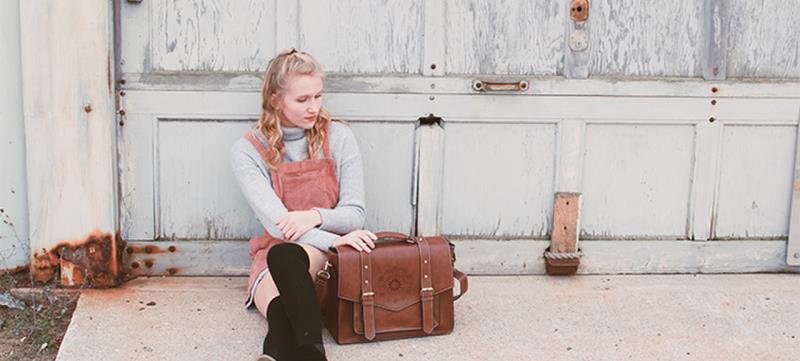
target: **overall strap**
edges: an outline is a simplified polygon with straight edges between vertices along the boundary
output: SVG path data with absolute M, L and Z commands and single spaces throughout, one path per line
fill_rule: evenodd
M 273 189 L 278 197 L 282 200 L 283 198 L 283 188 L 281 183 L 278 178 L 277 173 L 273 168 L 269 167 L 269 154 L 267 150 L 264 145 L 256 134 L 254 129 L 246 134 L 246 138 L 255 148 L 261 156 L 264 162 L 268 169 L 270 176 L 272 184 Z
M 246 136 L 247 140 L 251 143 L 261 156 L 265 164 L 269 165 L 269 153 L 262 143 L 255 134 L 255 130 L 251 130 L 253 131 L 248 132 Z
M 334 120 L 330 120 L 327 126 L 326 127 L 326 134 L 325 138 L 323 142 L 323 147 L 324 157 L 327 159 L 332 159 L 332 155 L 330 149 L 329 143 L 330 137 L 330 130 L 331 128 L 330 123 Z

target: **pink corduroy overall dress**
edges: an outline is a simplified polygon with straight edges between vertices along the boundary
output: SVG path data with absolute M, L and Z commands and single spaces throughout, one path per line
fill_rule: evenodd
M 311 159 L 279 164 L 276 169 L 270 169 L 270 176 L 273 189 L 277 196 L 289 211 L 310 211 L 313 207 L 333 209 L 337 205 L 339 196 L 339 187 L 335 162 L 331 155 L 327 136 L 323 144 L 324 159 Z M 249 252 L 251 263 L 249 275 L 247 299 L 249 301 L 256 281 L 260 273 L 267 267 L 266 260 L 269 249 L 273 246 L 285 240 L 273 238 L 266 230 L 263 235 L 250 239 L 249 244 Z M 246 137 L 259 153 L 266 164 L 268 164 L 268 152 L 262 143 L 251 130 Z

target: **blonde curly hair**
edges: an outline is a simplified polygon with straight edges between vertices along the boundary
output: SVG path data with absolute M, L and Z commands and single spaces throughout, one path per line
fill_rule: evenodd
M 317 74 L 324 77 L 320 64 L 309 54 L 291 48 L 282 51 L 274 58 L 270 62 L 265 72 L 262 94 L 262 114 L 253 128 L 267 140 L 268 164 L 269 168 L 274 169 L 284 160 L 284 149 L 283 134 L 280 127 L 279 110 L 275 108 L 270 100 L 273 95 L 281 95 L 287 85 L 288 77 L 293 74 L 299 74 L 306 75 Z M 326 109 L 321 106 L 314 126 L 310 129 L 305 130 L 308 143 L 308 159 L 317 159 L 324 157 L 322 148 L 327 135 L 328 127 L 331 121 L 330 116 Z

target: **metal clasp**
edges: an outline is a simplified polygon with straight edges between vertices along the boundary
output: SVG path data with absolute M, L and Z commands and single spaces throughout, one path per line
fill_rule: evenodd
M 329 261 L 326 261 L 325 266 L 324 268 L 317 272 L 317 276 L 325 279 L 328 280 L 332 277 L 328 269 L 333 266 Z

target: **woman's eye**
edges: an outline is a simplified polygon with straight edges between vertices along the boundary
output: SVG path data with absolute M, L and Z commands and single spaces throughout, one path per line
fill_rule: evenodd
M 317 95 L 316 94 L 315 99 L 319 99 L 323 96 L 321 95 Z

